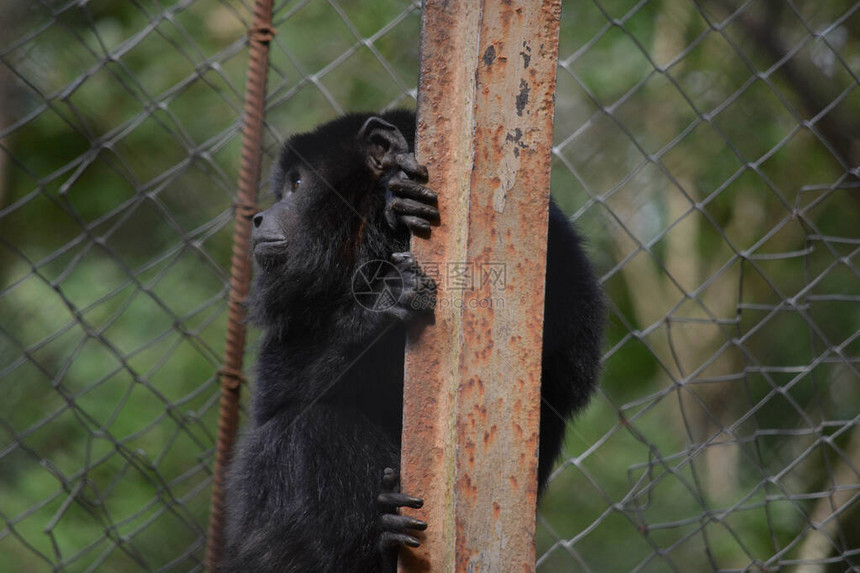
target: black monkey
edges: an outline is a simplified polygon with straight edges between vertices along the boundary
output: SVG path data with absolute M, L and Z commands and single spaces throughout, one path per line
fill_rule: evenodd
M 254 217 L 253 253 L 258 269 L 250 315 L 265 330 L 258 359 L 253 418 L 241 442 L 227 482 L 227 546 L 221 570 L 234 572 L 375 573 L 394 571 L 397 547 L 419 544 L 414 532 L 426 528 L 425 523 L 397 513 L 399 507 L 420 507 L 421 500 L 399 492 L 398 475 L 402 407 L 403 355 L 407 324 L 432 314 L 435 287 L 408 253 L 409 233 L 426 234 L 439 217 L 435 194 L 426 187 L 427 171 L 413 159 L 415 114 L 403 110 L 379 114 L 350 114 L 288 140 L 272 172 L 276 205 Z M 552 203 L 550 209 L 542 383 L 539 482 L 542 489 L 561 446 L 567 419 L 585 404 L 595 386 L 599 365 L 603 313 L 600 290 L 578 238 L 561 211 Z M 383 294 L 375 308 L 364 295 Z

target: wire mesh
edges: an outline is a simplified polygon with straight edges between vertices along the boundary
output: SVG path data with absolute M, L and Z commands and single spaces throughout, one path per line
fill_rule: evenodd
M 611 309 L 602 388 L 590 407 L 576 420 L 539 512 L 538 571 L 860 571 L 860 375 L 860 276 L 857 255 L 860 244 L 860 89 L 860 4 L 853 0 L 814 3 L 791 0 L 597 0 L 563 5 L 552 193 L 588 239 Z M 217 377 L 223 343 L 231 232 L 251 2 L 236 0 L 41 1 L 5 3 L 0 12 L 0 328 L 0 554 L 6 571 L 185 571 L 202 569 L 218 400 Z M 420 5 L 407 1 L 304 0 L 276 3 L 263 164 L 269 163 L 284 137 L 349 110 L 415 107 Z
M 205 1 L 21 2 L 2 7 L 0 70 L 0 298 L 0 385 L 8 397 L 0 408 L 0 553 L 4 570 L 190 571 L 202 569 L 218 401 L 217 374 L 223 348 L 232 215 L 239 160 L 239 137 L 252 2 Z M 270 89 L 272 104 L 310 122 L 345 110 L 351 91 L 370 90 L 369 73 L 382 71 L 374 83 L 397 86 L 389 102 L 372 99 L 364 104 L 378 108 L 410 96 L 398 86 L 415 85 L 415 72 L 406 81 L 390 76 L 402 48 L 390 38 L 417 37 L 417 6 L 408 2 L 379 3 L 364 22 L 356 4 L 305 2 L 279 5 Z M 351 33 L 326 44 L 333 18 Z M 268 156 L 281 137 L 273 130 L 268 135 Z M 322 45 L 309 53 L 309 38 Z M 280 119 L 279 130 L 296 125 Z M 383 63 L 370 70 L 367 58 Z M 311 111 L 311 98 L 323 107 Z

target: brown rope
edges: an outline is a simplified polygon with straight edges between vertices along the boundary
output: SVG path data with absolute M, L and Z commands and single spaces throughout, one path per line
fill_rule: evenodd
M 255 0 L 253 23 L 249 31 L 250 53 L 246 90 L 241 163 L 235 211 L 228 306 L 228 317 L 223 366 L 219 371 L 221 391 L 215 465 L 214 469 L 206 563 L 207 572 L 215 573 L 222 558 L 224 546 L 224 482 L 231 458 L 238 426 L 240 389 L 243 382 L 242 367 L 245 344 L 245 302 L 249 290 L 251 265 L 249 258 L 252 216 L 256 211 L 256 198 L 259 179 L 261 146 L 268 63 L 268 45 L 275 33 L 271 25 L 273 0 Z
M 245 204 L 237 201 L 232 204 L 235 210 L 235 217 L 241 217 L 247 219 L 251 219 L 257 212 L 257 208 L 256 204 Z
M 221 378 L 221 386 L 230 390 L 238 390 L 239 387 L 246 382 L 244 375 L 240 372 L 223 368 L 219 369 L 218 373 Z
M 277 31 L 269 24 L 265 24 L 260 26 L 253 26 L 249 31 L 249 37 L 252 42 L 264 43 L 268 44 L 274 37 Z

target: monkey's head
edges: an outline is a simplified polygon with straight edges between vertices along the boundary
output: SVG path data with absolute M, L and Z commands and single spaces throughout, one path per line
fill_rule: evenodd
M 283 146 L 272 173 L 275 204 L 253 217 L 252 236 L 252 251 L 258 266 L 257 296 L 275 295 L 300 292 L 318 293 L 324 290 L 320 285 L 335 284 L 344 276 L 351 276 L 357 264 L 376 258 L 387 259 L 398 241 L 402 243 L 409 238 L 402 233 L 395 233 L 384 221 L 386 186 L 381 183 L 398 172 L 396 157 L 409 153 L 414 135 L 414 114 L 406 111 L 396 111 L 380 115 L 350 114 L 321 126 L 314 131 L 292 136 Z
M 385 201 L 384 192 L 379 183 L 382 178 L 397 171 L 396 155 L 410 152 L 410 143 L 398 127 L 387 119 L 393 119 L 399 123 L 412 117 L 409 112 L 392 112 L 382 117 L 366 114 L 351 114 L 321 126 L 315 131 L 292 136 L 284 145 L 271 175 L 276 204 L 253 217 L 253 253 L 258 262 L 267 267 L 275 262 L 308 255 L 305 249 L 321 242 L 327 247 L 341 247 L 349 251 L 362 237 L 354 237 L 356 229 L 364 229 Z M 410 125 L 407 132 L 412 135 L 413 129 Z M 338 238 L 345 242 L 338 245 Z

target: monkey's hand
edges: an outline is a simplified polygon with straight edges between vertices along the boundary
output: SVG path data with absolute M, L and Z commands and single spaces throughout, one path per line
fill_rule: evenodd
M 406 227 L 414 234 L 425 236 L 429 233 L 432 225 L 438 224 L 440 216 L 437 206 L 437 194 L 424 185 L 428 180 L 428 173 L 426 167 L 418 163 L 412 153 L 403 153 L 396 155 L 395 159 L 398 169 L 385 183 L 387 187 L 385 214 L 386 220 L 393 229 Z
M 420 546 L 420 539 L 414 534 L 427 528 L 427 523 L 398 513 L 399 507 L 419 508 L 423 506 L 423 500 L 400 492 L 400 481 L 398 471 L 392 468 L 385 468 L 382 481 L 382 491 L 377 498 L 377 506 L 379 510 L 382 531 L 379 542 L 379 548 L 384 554 L 403 546 L 416 547 Z
M 404 322 L 423 316 L 431 316 L 436 304 L 436 293 L 437 287 L 435 281 L 424 273 L 415 260 L 411 252 L 392 253 L 391 258 L 392 267 L 384 280 L 390 288 L 390 293 L 393 303 L 382 310 L 387 313 Z

